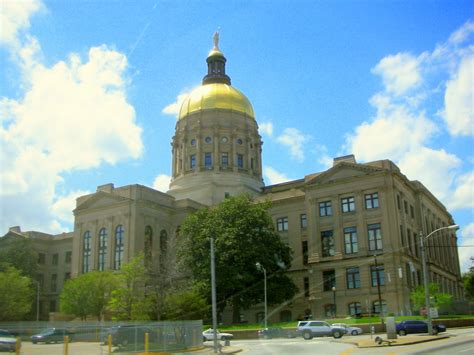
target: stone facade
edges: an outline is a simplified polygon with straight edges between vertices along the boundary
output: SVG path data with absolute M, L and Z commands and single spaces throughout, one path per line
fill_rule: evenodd
M 142 185 L 131 185 L 117 188 L 112 184 L 99 186 L 96 192 L 79 198 L 74 213 L 74 232 L 53 236 L 37 232 L 23 232 L 13 229 L 8 233 L 32 238 L 41 258 L 39 277 L 43 284 L 41 300 L 44 308 L 55 312 L 58 308 L 58 296 L 65 278 L 93 270 L 117 270 L 139 252 L 143 252 L 146 257 L 159 261 L 163 256 L 163 246 L 175 239 L 177 229 L 187 215 L 205 206 L 216 205 L 226 197 L 248 192 L 259 201 L 272 200 L 271 214 L 281 237 L 292 248 L 294 260 L 289 273 L 301 291 L 294 299 L 270 310 L 270 321 L 291 321 L 310 315 L 317 318 L 339 315 L 379 312 L 381 299 L 384 314 L 408 315 L 413 312 L 408 295 L 422 280 L 419 246 L 419 233 L 426 235 L 437 228 L 454 224 L 452 217 L 446 209 L 420 182 L 408 180 L 390 159 L 359 164 L 353 155 L 336 158 L 332 167 L 325 171 L 309 175 L 299 180 L 265 187 L 262 181 L 262 143 L 251 104 L 243 94 L 230 86 L 230 79 L 225 73 L 225 57 L 216 46 L 207 59 L 208 73 L 201 88 L 191 94 L 181 109 L 172 143 L 173 157 L 170 191 L 163 193 Z M 429 241 L 427 249 L 430 280 L 439 284 L 443 292 L 452 294 L 455 300 L 463 300 L 463 294 L 455 231 L 442 231 Z M 255 322 L 263 319 L 263 305 L 257 305 L 241 314 L 244 321 Z M 230 322 L 231 314 L 223 313 L 223 322 Z

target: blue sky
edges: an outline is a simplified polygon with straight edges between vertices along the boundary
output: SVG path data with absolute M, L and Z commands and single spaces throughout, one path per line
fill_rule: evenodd
M 469 1 L 267 1 L 23 1 L 1 0 L 0 66 L 2 73 L 0 89 L 1 199 L 1 235 L 13 226 L 55 233 L 72 229 L 72 211 L 76 197 L 94 191 L 98 185 L 112 182 L 117 186 L 139 183 L 165 190 L 171 171 L 171 143 L 179 100 L 200 83 L 206 72 L 206 56 L 212 46 L 212 34 L 219 28 L 221 49 L 227 57 L 227 70 L 233 85 L 243 92 L 253 104 L 264 142 L 263 161 L 266 185 L 299 178 L 307 174 L 327 169 L 333 157 L 353 153 L 359 162 L 392 159 L 410 179 L 420 180 L 446 205 L 460 226 L 462 268 L 467 269 L 474 251 L 474 226 L 474 115 L 473 111 L 474 23 L 472 5 Z

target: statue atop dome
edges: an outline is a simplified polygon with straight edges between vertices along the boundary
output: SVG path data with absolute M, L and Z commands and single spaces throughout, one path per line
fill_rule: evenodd
M 219 33 L 220 32 L 216 31 L 213 36 L 214 48 L 218 50 L 220 48 L 218 47 L 219 41 Z

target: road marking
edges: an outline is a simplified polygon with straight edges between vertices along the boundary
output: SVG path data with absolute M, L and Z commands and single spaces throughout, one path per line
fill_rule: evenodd
M 341 355 L 345 355 L 349 354 L 354 351 L 354 348 L 350 348 L 350 349 L 344 351 L 339 354 Z
M 472 348 L 471 348 L 459 351 L 460 353 L 465 352 L 466 352 L 470 351 L 474 349 L 474 347 Z

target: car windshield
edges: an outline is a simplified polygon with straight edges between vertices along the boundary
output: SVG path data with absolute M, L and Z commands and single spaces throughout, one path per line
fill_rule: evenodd
M 46 329 L 40 332 L 38 335 L 43 335 L 52 334 L 54 332 L 54 328 L 50 328 Z

